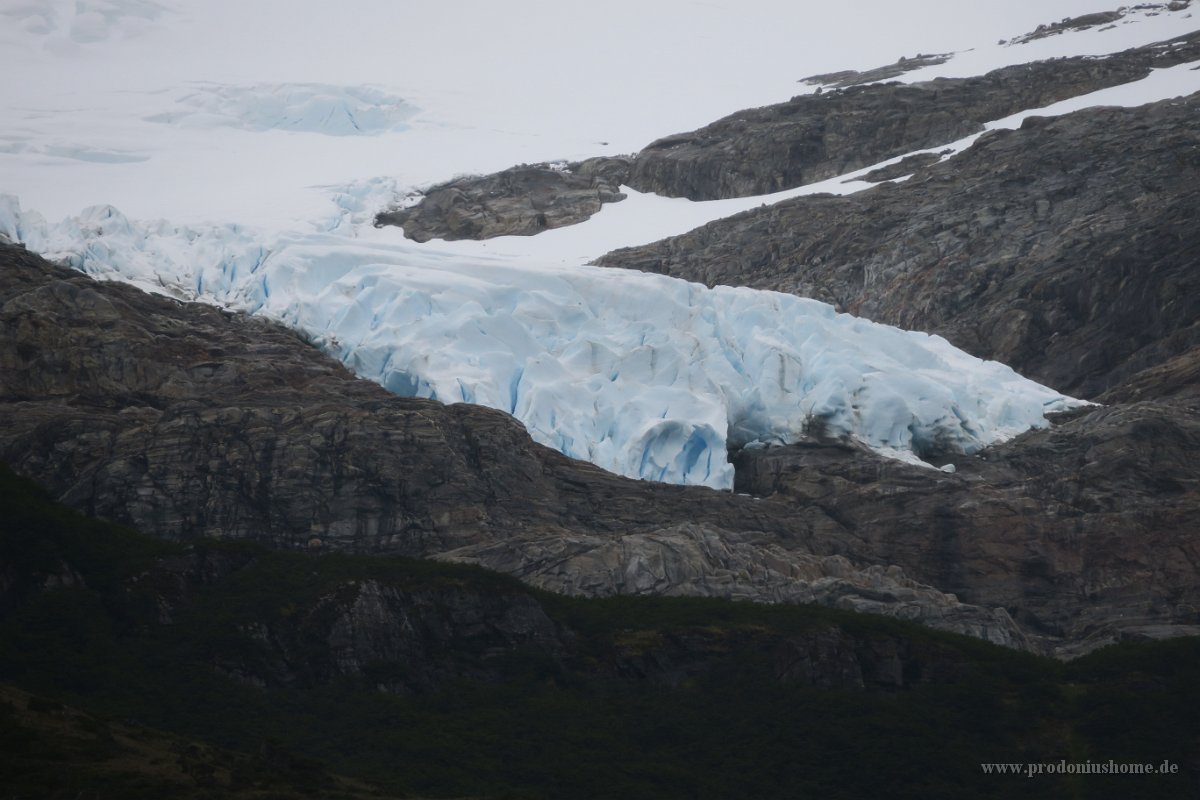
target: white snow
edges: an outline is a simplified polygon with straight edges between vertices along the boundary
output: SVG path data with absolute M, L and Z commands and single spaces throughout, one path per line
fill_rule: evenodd
M 530 237 L 419 245 L 369 225 L 375 211 L 436 180 L 513 165 L 634 151 L 659 136 L 694 128 L 729 112 L 814 90 L 795 81 L 812 73 L 875 67 L 917 52 L 959 51 L 949 63 L 910 73 L 903 80 L 979 72 L 1009 63 L 1079 52 L 1107 52 L 1200 28 L 1188 13 L 1142 15 L 1109 31 L 1074 32 L 1011 48 L 994 44 L 1044 23 L 1098 9 L 1094 0 L 1025 0 L 993 6 L 948 0 L 868 1 L 843 6 L 763 0 L 642 3 L 631 0 L 588 6 L 539 0 L 454 4 L 359 0 L 354 4 L 217 0 L 0 0 L 0 63 L 9 77 L 0 93 L 0 232 L 100 277 L 271 316 L 307 333 L 358 372 L 399 393 L 488 404 L 516 415 L 539 441 L 626 475 L 728 488 L 727 445 L 794 441 L 813 424 L 911 462 L 932 448 L 968 452 L 1044 422 L 1044 412 L 1078 403 L 995 364 L 972 359 L 939 339 L 837 314 L 820 303 L 777 293 L 700 286 L 657 276 L 585 267 L 585 262 L 613 248 L 648 242 L 754 206 L 815 191 L 852 192 L 867 186 L 852 175 L 766 197 L 699 203 L 632 193 L 583 224 Z M 1061 113 L 1083 104 L 1144 102 L 1196 90 L 1197 71 L 1179 68 L 1036 113 Z M 992 126 L 1019 125 L 1019 114 Z
M 129 38 L 144 32 L 167 11 L 165 7 L 151 0 L 14 0 L 0 4 L 0 15 L 25 34 L 47 39 L 48 48 L 58 52 L 69 52 L 74 45 L 87 45 L 115 38 Z

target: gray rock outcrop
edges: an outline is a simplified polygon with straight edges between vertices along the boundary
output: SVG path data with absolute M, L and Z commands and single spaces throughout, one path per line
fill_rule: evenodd
M 918 54 L 912 58 L 902 57 L 895 63 L 876 68 L 861 71 L 855 70 L 845 70 L 815 75 L 802 79 L 801 83 L 823 87 L 842 88 L 899 77 L 908 72 L 945 63 L 951 59 L 954 54 Z
M 798 96 L 784 103 L 738 112 L 695 131 L 668 136 L 648 145 L 635 157 L 627 185 L 639 191 L 703 200 L 768 194 L 843 174 L 911 151 L 943 145 L 983 130 L 983 124 L 1023 110 L 1043 107 L 1066 98 L 1141 79 L 1153 69 L 1200 60 L 1199 32 L 1105 57 L 1072 57 L 1005 67 L 978 77 L 935 80 L 923 83 L 852 86 L 840 91 Z
M 547 230 L 583 222 L 599 211 L 603 204 L 621 201 L 627 197 L 619 191 L 628 170 L 627 158 L 594 158 L 583 162 L 558 166 L 545 164 L 517 166 L 491 175 L 460 178 L 429 188 L 414 205 L 378 214 L 374 224 L 402 226 L 406 237 L 422 243 L 432 239 L 485 239 L 509 235 L 531 235 Z
M 1015 617 L 1024 630 L 1059 654 L 1074 654 L 1159 625 L 1166 613 L 1179 636 L 1195 634 L 1200 618 L 1195 592 L 1177 590 L 1200 574 L 1200 551 L 1192 537 L 1200 511 L 1200 387 L 1171 400 L 1113 403 L 983 452 L 982 457 L 956 460 L 953 474 L 899 464 L 870 463 L 852 448 L 813 444 L 742 451 L 735 458 L 738 491 L 750 492 L 791 508 L 820 507 L 825 521 L 814 520 L 818 537 L 846 542 L 849 550 L 878 562 L 911 565 L 914 577 L 984 605 L 1018 594 L 1023 598 Z M 1075 596 L 1075 607 L 1053 621 L 1040 614 L 1050 596 Z M 1119 633 L 1110 627 L 1117 615 L 1122 619 Z

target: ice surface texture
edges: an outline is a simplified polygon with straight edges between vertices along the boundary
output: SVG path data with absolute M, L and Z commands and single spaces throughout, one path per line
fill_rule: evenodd
M 299 83 L 241 86 L 215 85 L 199 86 L 181 95 L 176 102 L 182 109 L 147 116 L 148 121 L 197 127 L 231 127 L 254 131 L 281 130 L 312 132 L 338 136 L 370 134 L 402 130 L 417 109 L 399 97 L 373 87 Z
M 403 395 L 482 404 L 512 413 L 538 442 L 630 477 L 730 489 L 733 475 L 726 456 L 728 446 L 795 441 L 815 426 L 825 435 L 853 437 L 882 452 L 912 459 L 932 451 L 968 453 L 1032 427 L 1045 426 L 1045 413 L 1079 403 L 1021 377 L 1005 365 L 972 358 L 936 336 L 900 330 L 836 312 L 826 304 L 785 294 L 695 284 L 663 276 L 587 267 L 516 265 L 505 259 L 466 258 L 407 243 L 357 241 L 318 231 L 286 235 L 264 248 L 255 236 L 229 225 L 201 231 L 134 224 L 110 207 L 95 207 L 54 227 L 22 212 L 12 197 L 0 200 L 0 232 L 47 252 L 60 252 L 85 271 L 271 316 L 307 333 L 357 373 Z
M 61 35 L 64 39 L 77 44 L 89 44 L 115 38 L 125 38 L 139 33 L 168 12 L 163 6 L 151 0 L 21 0 L 20 2 L 0 3 L 0 16 L 29 34 L 40 36 Z

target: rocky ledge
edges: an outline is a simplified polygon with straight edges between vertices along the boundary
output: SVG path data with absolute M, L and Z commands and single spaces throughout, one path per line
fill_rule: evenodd
M 599 157 L 577 163 L 556 165 L 544 164 L 517 166 L 492 175 L 459 178 L 430 188 L 410 206 L 381 213 L 375 219 L 376 226 L 402 226 L 406 237 L 422 243 L 432 239 L 485 239 L 509 235 L 528 235 L 585 221 L 598 211 L 604 203 L 619 202 L 627 197 L 618 190 L 628 174 L 628 159 Z
M 853 448 L 806 444 L 741 452 L 736 456 L 737 491 L 753 493 L 790 508 L 821 507 L 824 521 L 813 520 L 822 539 L 845 541 L 849 551 L 869 560 L 913 565 L 917 577 L 985 605 L 1018 595 L 1023 599 L 1013 613 L 1025 632 L 1059 655 L 1072 655 L 1113 640 L 1112 620 L 1121 617 L 1119 637 L 1131 639 L 1200 634 L 1200 596 L 1194 587 L 1200 574 L 1200 551 L 1194 536 L 1200 513 L 1200 391 L 1194 383 L 1186 395 L 1158 401 L 1113 403 L 983 452 L 983 457 L 957 460 L 955 473 L 869 462 Z M 1054 620 L 1042 615 L 1052 607 Z
M 1191 5 L 1191 0 L 1174 0 L 1167 3 L 1141 3 L 1132 8 L 1122 7 L 1114 11 L 1097 12 L 1066 18 L 1058 22 L 1040 25 L 1032 32 L 1014 38 L 1007 44 L 1018 45 L 1072 31 L 1084 30 L 1098 27 L 1102 30 L 1112 27 L 1127 15 L 1132 9 L 1151 15 L 1165 11 L 1174 12 L 1186 10 Z
M 1082 94 L 1141 79 L 1153 69 L 1200 60 L 1199 32 L 1105 57 L 1072 57 L 1005 67 L 978 77 L 936 80 L 911 84 L 874 84 L 796 97 L 784 103 L 741 111 L 695 131 L 666 137 L 647 146 L 635 158 L 627 185 L 637 190 L 696 200 L 706 200 L 766 194 L 829 178 L 913 151 L 946 144 L 983 130 L 983 123 Z

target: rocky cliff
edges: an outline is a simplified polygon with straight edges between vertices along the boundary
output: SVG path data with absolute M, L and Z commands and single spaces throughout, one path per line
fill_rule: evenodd
M 1002 597 L 1020 597 L 1014 617 L 1030 635 L 1055 645 L 1063 655 L 1085 651 L 1110 637 L 1110 621 L 1119 614 L 1124 637 L 1137 638 L 1200 634 L 1199 595 L 1191 588 L 1200 569 L 1200 553 L 1193 536 L 1200 509 L 1200 403 L 1195 392 L 1185 399 L 1113 404 L 986 451 L 979 458 L 957 460 L 954 474 L 898 465 L 878 465 L 852 449 L 804 445 L 744 451 L 735 458 L 737 489 L 769 497 L 768 501 L 794 508 L 820 507 L 825 521 L 814 521 L 825 538 L 847 542 L 850 551 L 876 560 L 909 565 L 921 579 L 985 605 Z M 1042 615 L 1052 606 L 1054 620 Z
M 532 589 L 511 578 L 471 567 L 387 556 L 289 552 L 233 541 L 167 542 L 73 513 L 0 465 L 0 744 L 0 784 L 23 797 L 276 797 L 280 798 L 491 797 L 499 790 L 521 797 L 672 798 L 774 795 L 799 789 L 806 795 L 887 796 L 889 782 L 904 779 L 923 796 L 1030 796 L 1024 777 L 1000 784 L 977 766 L 1000 750 L 1024 762 L 1043 763 L 1077 747 L 1092 758 L 1170 759 L 1182 773 L 1152 777 L 1156 797 L 1189 797 L 1197 761 L 1194 670 L 1200 639 L 1113 648 L 1067 665 L 895 620 L 816 607 L 657 597 L 571 598 Z M 1060 797 L 1070 786 L 1045 775 L 1043 797 Z
M 175 636 L 198 643 L 172 656 L 198 657 L 217 674 L 250 687 L 309 688 L 349 681 L 398 696 L 429 695 L 463 682 L 495 685 L 534 665 L 566 680 L 568 675 L 674 687 L 690 677 L 720 668 L 723 662 L 757 653 L 766 656 L 779 683 L 842 689 L 903 689 L 924 683 L 953 681 L 972 661 L 970 642 L 941 638 L 914 625 L 890 624 L 821 609 L 795 609 L 780 616 L 761 606 L 743 606 L 745 621 L 728 604 L 708 603 L 717 617 L 705 619 L 701 606 L 673 606 L 649 599 L 641 607 L 650 617 L 634 620 L 639 605 L 613 606 L 611 614 L 549 595 L 485 570 L 378 556 L 347 558 L 273 552 L 237 543 L 202 543 L 196 546 L 150 545 L 131 532 L 114 531 L 92 521 L 89 535 L 112 537 L 102 548 L 110 563 L 102 563 L 84 542 L 63 533 L 70 516 L 29 524 L 27 511 L 11 506 L 12 494 L 5 498 L 11 530 L 0 543 L 0 566 L 14 578 L 0 605 L 0 622 L 18 616 L 64 592 L 94 594 L 136 626 L 135 639 Z M 40 565 L 29 552 L 55 552 L 56 559 Z
M 402 226 L 406 237 L 421 242 L 437 239 L 485 239 L 508 235 L 532 235 L 547 230 L 583 222 L 600 210 L 602 204 L 621 201 L 627 197 L 618 190 L 627 177 L 629 166 L 627 159 L 597 157 L 579 163 L 558 165 L 544 164 L 517 166 L 492 175 L 462 177 L 431 187 L 411 206 L 382 213 L 375 217 L 376 226 L 393 225 Z
M 1073 57 L 1006 67 L 979 77 L 935 80 L 921 83 L 856 85 L 830 92 L 798 96 L 785 103 L 741 111 L 695 131 L 669 136 L 648 145 L 635 157 L 628 185 L 638 190 L 698 200 L 766 194 L 829 178 L 919 149 L 935 147 L 983 130 L 983 123 L 1024 110 L 1046 106 L 1060 100 L 1143 78 L 1153 69 L 1200 59 L 1200 34 L 1190 34 L 1160 45 L 1152 45 L 1101 58 Z

